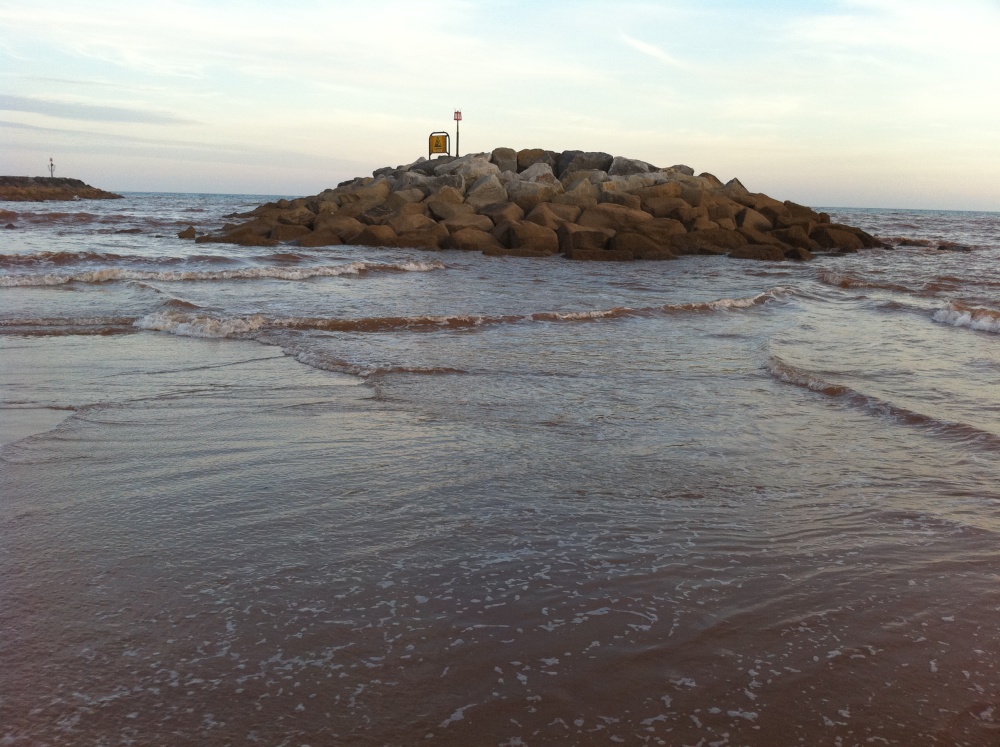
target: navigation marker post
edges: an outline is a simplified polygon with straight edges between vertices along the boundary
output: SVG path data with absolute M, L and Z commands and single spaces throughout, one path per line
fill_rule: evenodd
M 50 173 L 50 177 L 54 177 L 54 172 L 55 168 L 54 164 L 53 159 L 54 158 L 50 157 L 49 169 Z
M 454 117 L 456 124 L 456 157 L 460 156 L 459 149 L 460 138 L 459 127 L 460 122 L 462 119 L 462 113 L 460 109 L 459 110 L 455 110 Z

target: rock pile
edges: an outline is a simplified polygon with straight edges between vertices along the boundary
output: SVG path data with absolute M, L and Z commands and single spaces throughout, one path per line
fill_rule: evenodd
M 709 173 L 697 175 L 687 165 L 658 168 L 642 161 L 597 152 L 497 149 L 491 152 L 418 161 L 404 166 L 380 168 L 370 177 L 357 178 L 311 197 L 267 203 L 242 216 L 250 221 L 226 226 L 221 233 L 198 236 L 197 241 L 269 246 L 284 242 L 313 247 L 343 244 L 476 251 L 489 255 L 543 257 L 558 254 L 577 260 L 664 260 L 687 254 L 727 254 L 731 257 L 762 260 L 809 259 L 816 252 L 851 252 L 883 244 L 860 229 L 831 223 L 829 216 L 798 204 L 750 192 L 736 179 L 724 184 Z M 181 232 L 181 238 L 195 238 L 194 229 Z
M 47 177 L 26 177 L 0 176 L 0 201 L 45 201 L 87 199 L 121 199 L 123 196 L 95 188 L 78 179 Z

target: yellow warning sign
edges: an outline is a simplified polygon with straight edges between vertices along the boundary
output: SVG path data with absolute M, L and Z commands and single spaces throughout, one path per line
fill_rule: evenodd
M 448 134 L 432 134 L 429 138 L 429 154 L 446 154 L 449 152 L 448 143 Z

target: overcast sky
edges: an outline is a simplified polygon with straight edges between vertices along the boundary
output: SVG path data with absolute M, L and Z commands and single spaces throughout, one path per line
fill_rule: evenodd
M 498 147 L 599 150 L 667 165 L 683 163 L 777 197 L 816 205 L 1000 210 L 1000 0 L 806 0 L 613 2 L 609 0 L 440 0 L 222 1 L 0 0 L 0 174 L 43 175 L 51 155 L 58 172 L 112 190 L 312 194 L 348 178 L 425 156 L 430 131 L 454 128 L 453 109 L 462 108 L 462 153 Z

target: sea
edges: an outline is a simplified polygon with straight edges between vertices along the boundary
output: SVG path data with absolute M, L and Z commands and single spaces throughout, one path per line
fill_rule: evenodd
M 544 746 L 1000 745 L 1000 213 L 823 208 L 892 247 L 780 264 L 699 255 L 666 262 L 606 263 L 363 247 L 242 247 L 180 240 L 176 233 L 190 225 L 208 232 L 273 197 L 131 193 L 122 200 L 0 204 L 13 212 L 0 244 L 0 745 Z

